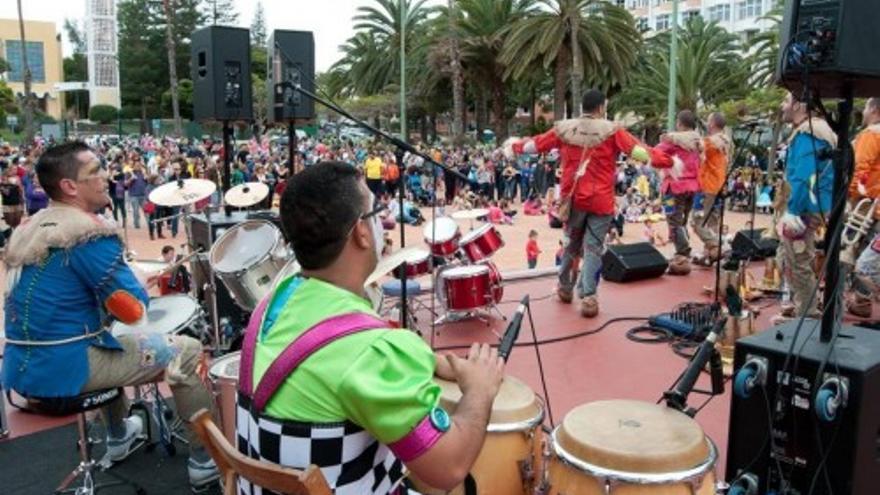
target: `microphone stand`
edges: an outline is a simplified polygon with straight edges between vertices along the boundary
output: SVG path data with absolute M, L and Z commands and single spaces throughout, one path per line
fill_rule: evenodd
M 715 302 L 720 302 L 720 296 L 721 253 L 723 245 L 723 233 L 725 210 L 725 198 L 729 195 L 728 184 L 737 163 L 741 157 L 745 146 L 739 146 L 733 160 L 730 164 L 724 179 L 721 189 L 714 199 L 713 209 L 717 207 L 720 200 L 720 210 L 718 232 L 718 239 L 719 259 L 715 264 L 715 285 L 714 298 Z M 744 141 L 747 145 L 758 124 L 748 125 L 749 130 Z M 702 226 L 704 229 L 711 215 L 711 209 L 709 214 L 703 220 Z M 752 232 L 754 232 L 754 217 L 752 220 Z
M 395 157 L 399 171 L 398 203 L 400 208 L 400 230 L 401 248 L 405 248 L 404 205 L 406 181 L 404 175 L 404 167 L 403 158 L 406 153 L 421 157 L 425 162 L 467 181 L 467 177 L 452 168 L 437 162 L 427 155 L 419 151 L 405 140 L 391 135 L 355 117 L 339 106 L 318 96 L 312 92 L 288 81 L 276 83 L 276 93 L 278 88 L 291 89 L 298 92 L 344 117 L 352 121 L 375 136 L 382 138 L 396 147 Z M 402 263 L 399 272 L 401 283 L 401 305 L 400 322 L 401 328 L 406 328 L 407 320 L 407 292 L 406 263 Z
M 541 382 L 548 415 L 550 422 L 551 428 L 555 427 L 554 417 L 552 411 L 550 397 L 549 395 L 543 370 L 540 348 L 537 337 L 530 302 L 529 300 L 526 304 L 532 337 L 536 356 L 540 373 Z

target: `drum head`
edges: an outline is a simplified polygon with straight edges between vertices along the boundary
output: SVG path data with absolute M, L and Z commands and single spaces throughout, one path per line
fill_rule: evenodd
M 156 333 L 169 334 L 183 329 L 184 325 L 190 322 L 199 309 L 198 303 L 191 297 L 183 294 L 171 295 L 151 299 L 145 318 L 135 325 L 128 325 L 116 321 L 111 328 L 111 333 L 116 336 L 134 333 Z
M 248 220 L 231 228 L 218 238 L 210 252 L 210 262 L 214 270 L 221 273 L 233 273 L 250 267 L 262 259 L 274 249 L 281 238 L 281 234 L 278 228 L 270 222 L 259 220 Z
M 709 447 L 701 428 L 696 421 L 680 412 L 661 405 L 632 400 L 609 400 L 589 403 L 575 408 L 567 414 L 557 431 L 556 440 L 561 448 L 578 459 L 606 469 L 642 473 L 665 473 L 689 469 L 706 461 L 710 453 Z
M 423 262 L 429 258 L 430 254 L 428 250 L 422 249 L 416 249 L 411 252 L 408 252 L 404 258 L 404 261 L 408 264 L 417 264 Z
M 424 238 L 428 243 L 445 242 L 453 239 L 458 231 L 458 227 L 453 219 L 446 217 L 440 217 L 433 222 L 429 222 L 425 227 L 423 231 Z
M 209 375 L 213 378 L 225 378 L 238 380 L 240 364 L 240 350 L 223 356 L 214 360 L 209 370 Z
M 521 423 L 537 424 L 543 420 L 543 408 L 531 388 L 521 381 L 509 375 L 505 375 L 498 394 L 493 403 L 490 419 L 490 432 L 493 426 L 506 425 Z M 435 378 L 441 389 L 440 403 L 450 414 L 454 412 L 462 396 L 461 391 L 457 383 Z
M 466 278 L 489 272 L 489 268 L 484 265 L 469 265 L 465 266 L 457 267 L 446 270 L 443 275 L 444 278 L 449 279 Z
M 469 232 L 463 236 L 459 242 L 461 244 L 466 244 L 471 241 L 482 236 L 487 232 L 494 229 L 494 226 L 491 224 L 485 224 Z

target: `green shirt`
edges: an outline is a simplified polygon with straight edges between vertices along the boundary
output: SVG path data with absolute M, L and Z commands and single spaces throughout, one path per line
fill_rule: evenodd
M 436 362 L 430 347 L 413 332 L 396 329 L 374 329 L 347 336 L 325 346 L 306 359 L 284 382 L 267 404 L 265 412 L 275 418 L 320 423 L 350 421 L 364 428 L 383 444 L 393 443 L 406 435 L 437 405 L 441 390 L 433 380 Z M 271 364 L 284 349 L 307 329 L 328 318 L 346 313 L 359 312 L 377 316 L 369 301 L 355 294 L 317 279 L 296 276 L 283 281 L 273 295 L 263 320 L 255 351 L 254 364 L 254 388 Z

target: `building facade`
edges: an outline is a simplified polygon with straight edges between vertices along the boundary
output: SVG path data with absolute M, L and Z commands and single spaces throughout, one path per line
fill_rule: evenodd
M 63 81 L 63 61 L 61 39 L 54 22 L 25 21 L 25 46 L 28 65 L 31 71 L 32 91 L 36 98 L 38 109 L 58 120 L 62 119 L 64 108 L 63 94 L 55 90 L 54 85 Z M 24 78 L 19 23 L 17 19 L 0 19 L 0 56 L 8 62 L 10 69 L 0 76 L 9 86 L 18 98 L 24 95 Z
M 769 27 L 770 23 L 760 18 L 771 11 L 775 0 L 679 0 L 679 21 L 680 25 L 693 16 L 701 16 L 708 21 L 716 21 L 727 30 L 739 34 L 744 40 L 748 40 L 755 34 Z M 672 0 L 616 0 L 617 4 L 625 7 L 635 17 L 638 27 L 649 34 L 665 30 L 672 26 Z

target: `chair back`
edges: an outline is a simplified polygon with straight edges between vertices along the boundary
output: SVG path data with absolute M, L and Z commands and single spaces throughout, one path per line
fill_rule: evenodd
M 331 495 L 332 493 L 320 470 L 314 464 L 302 471 L 252 459 L 242 454 L 230 444 L 222 432 L 213 421 L 209 412 L 202 408 L 190 418 L 192 427 L 217 465 L 224 479 L 226 495 L 236 495 L 238 477 L 242 477 L 252 483 L 266 489 L 289 495 Z

